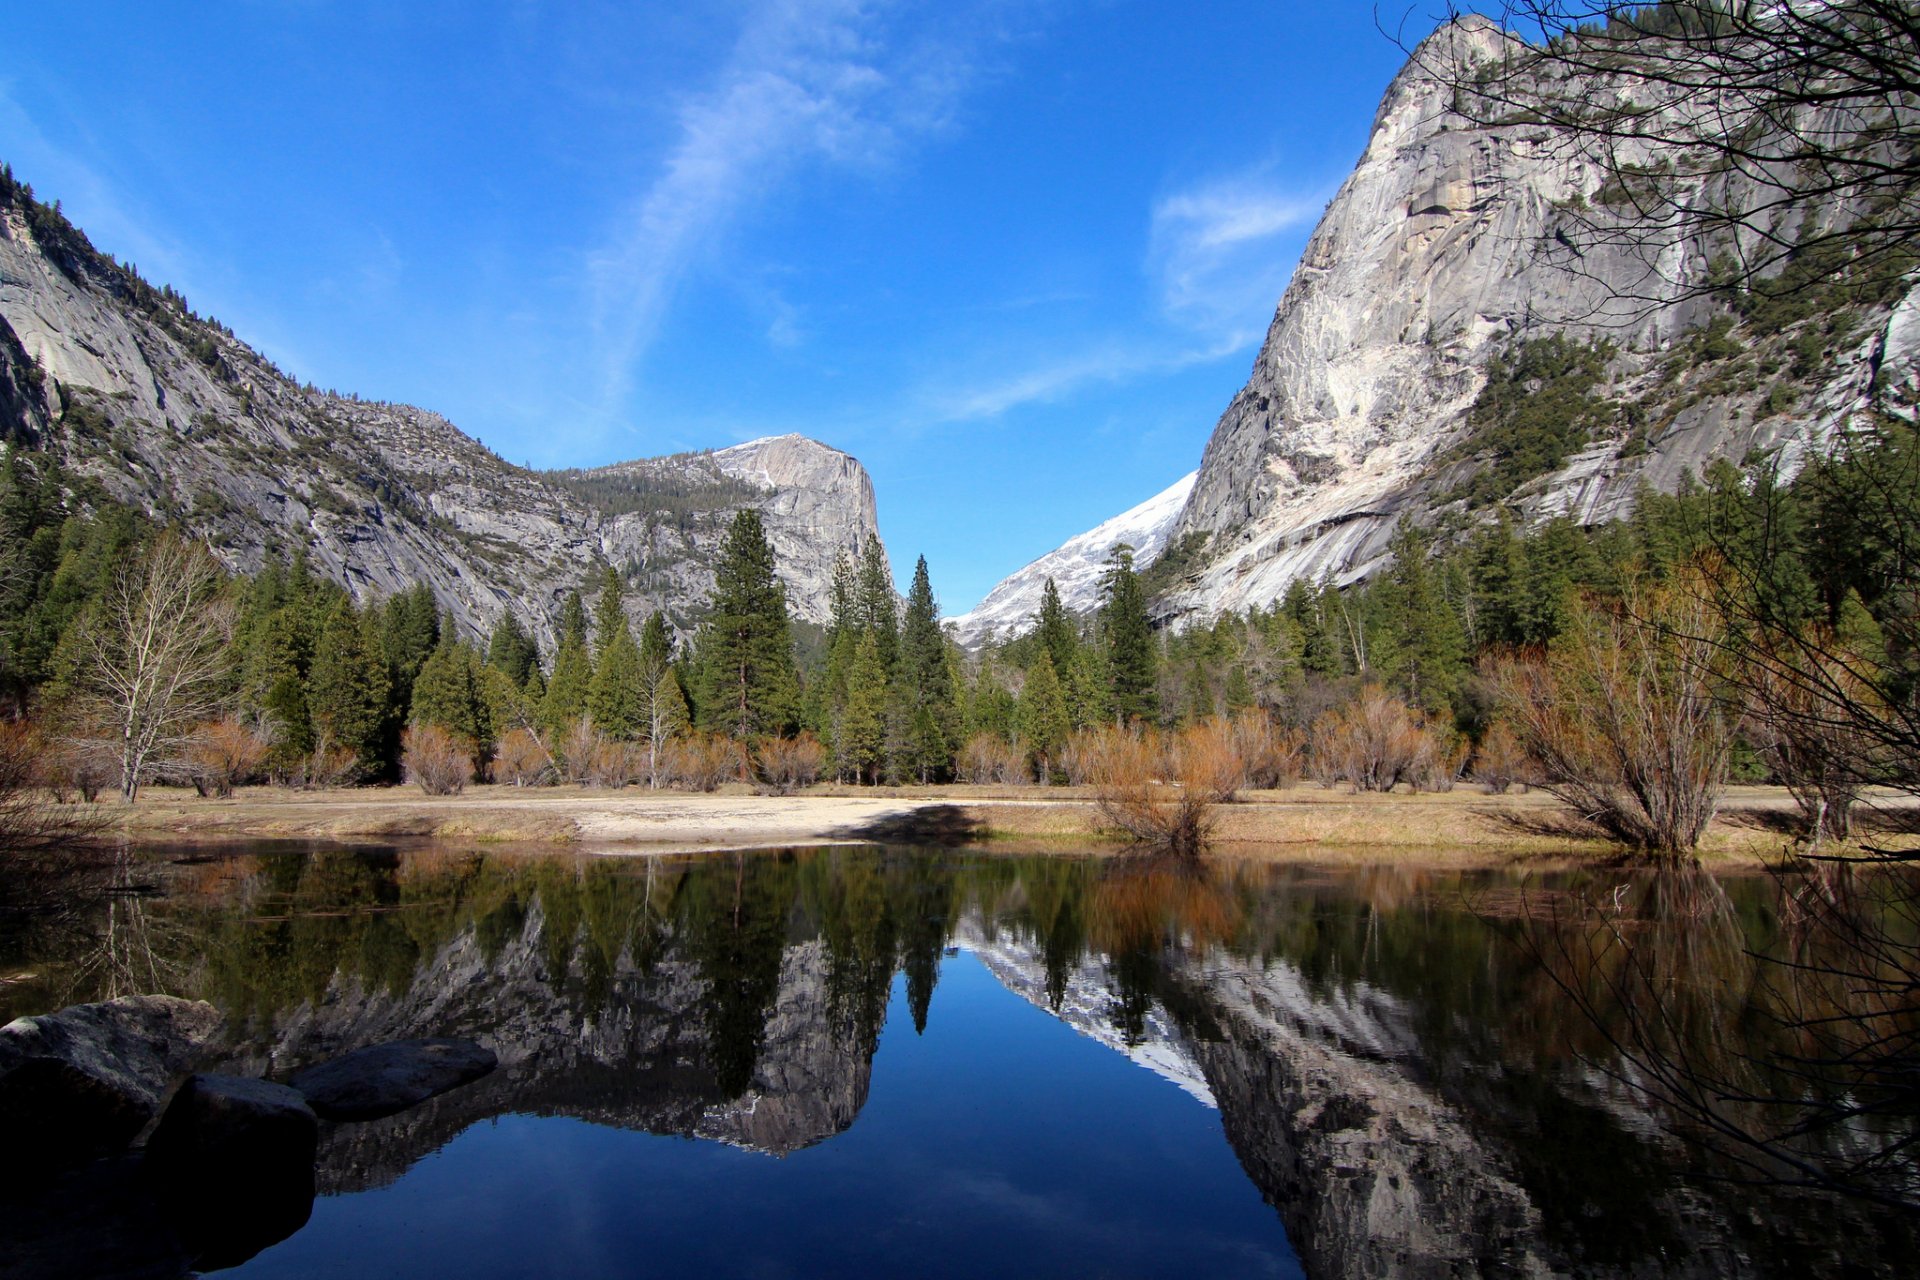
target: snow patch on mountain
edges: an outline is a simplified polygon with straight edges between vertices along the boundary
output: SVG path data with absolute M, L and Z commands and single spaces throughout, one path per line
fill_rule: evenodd
M 1135 568 L 1146 568 L 1165 548 L 1199 473 L 1193 472 L 1146 501 L 1076 537 L 1004 579 L 975 608 L 949 620 L 960 642 L 967 647 L 1008 639 L 1031 627 L 1040 605 L 1046 579 L 1053 578 L 1066 608 L 1072 612 L 1087 612 L 1099 606 L 1100 580 L 1113 547 L 1124 542 L 1133 548 Z

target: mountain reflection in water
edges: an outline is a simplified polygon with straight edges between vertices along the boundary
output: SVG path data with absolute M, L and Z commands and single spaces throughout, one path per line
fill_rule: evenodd
M 1000 984 L 1212 1106 L 1239 1165 L 1278 1215 L 1307 1275 L 1645 1275 L 1898 1273 L 1916 1244 L 1906 1219 L 1861 1205 L 1733 1184 L 1669 1134 L 1674 1122 L 1621 1080 L 1617 1041 L 1647 1020 L 1651 1000 L 1674 1049 L 1737 1074 L 1776 1049 L 1753 952 L 1776 941 L 1776 886 L 1768 878 L 1608 872 L 1525 883 L 1502 875 L 1037 857 L 858 848 L 650 859 L 285 847 L 209 859 L 140 861 L 120 871 L 157 892 L 105 894 L 94 909 L 7 943 L 39 976 L 6 991 L 7 1017 L 147 984 L 212 1000 L 230 1016 L 227 1070 L 279 1076 L 369 1041 L 425 1035 L 470 1036 L 496 1049 L 502 1068 L 480 1082 L 383 1121 L 328 1129 L 319 1154 L 323 1195 L 382 1188 L 483 1120 L 512 1115 L 563 1117 L 785 1156 L 844 1134 L 867 1106 L 875 1056 L 895 993 L 916 1030 L 940 1018 L 936 992 L 951 949 L 973 953 Z M 1570 905 L 1601 901 L 1635 948 L 1594 947 L 1591 918 Z

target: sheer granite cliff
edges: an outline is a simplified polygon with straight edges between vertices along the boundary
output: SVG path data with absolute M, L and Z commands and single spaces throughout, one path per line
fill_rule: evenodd
M 873 486 L 855 458 L 801 436 L 782 436 L 711 452 L 637 461 L 586 472 L 542 473 L 511 465 L 435 413 L 409 406 L 365 401 L 300 386 L 224 328 L 194 315 L 175 293 L 156 289 L 90 246 L 81 232 L 18 189 L 0 201 L 0 438 L 44 449 L 114 497 L 158 516 L 182 520 L 235 569 L 256 569 L 270 550 L 306 546 L 315 567 L 365 600 L 424 582 L 470 634 L 484 634 L 509 605 L 549 644 L 564 594 L 610 564 L 623 572 L 634 617 L 662 608 L 683 631 L 710 587 L 721 538 L 743 504 L 761 509 L 796 618 L 825 622 L 833 560 L 878 536 Z
M 1216 423 L 1189 497 L 1162 541 L 1189 549 L 1180 577 L 1155 601 L 1158 618 L 1178 625 L 1277 601 L 1294 579 L 1358 581 L 1384 565 L 1393 528 L 1404 517 L 1429 525 L 1487 517 L 1497 501 L 1531 522 L 1563 514 L 1589 525 L 1627 516 L 1642 485 L 1668 491 L 1715 460 L 1777 462 L 1786 474 L 1840 430 L 1880 411 L 1912 418 L 1920 356 L 1920 292 L 1896 274 L 1828 302 L 1822 272 L 1807 269 L 1806 307 L 1750 308 L 1751 299 L 1706 297 L 1702 288 L 1729 247 L 1719 229 L 1686 227 L 1641 236 L 1608 168 L 1563 134 L 1522 118 L 1479 123 L 1454 111 L 1457 70 L 1511 51 L 1511 38 L 1486 19 L 1468 17 L 1431 36 L 1387 89 L 1366 148 L 1308 242 L 1246 382 Z M 1594 393 L 1612 417 L 1539 475 L 1490 472 L 1496 451 L 1477 438 L 1473 410 L 1496 363 L 1556 334 L 1577 345 L 1604 344 L 1604 375 Z M 1711 100 L 1679 100 L 1618 79 L 1591 84 L 1591 96 L 1631 98 L 1662 114 L 1711 112 Z M 1758 208 L 1769 194 L 1738 174 L 1723 175 L 1701 200 L 1723 208 Z M 1670 167 L 1657 142 L 1626 142 L 1616 160 L 1656 175 Z M 1497 491 L 1460 497 L 1480 472 L 1498 477 Z M 1807 216 L 1830 223 L 1862 212 L 1826 204 Z M 1790 239 L 1801 210 L 1785 209 L 1771 229 Z

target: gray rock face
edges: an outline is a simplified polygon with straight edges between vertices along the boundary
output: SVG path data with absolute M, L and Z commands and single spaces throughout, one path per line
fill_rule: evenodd
M 1717 249 L 1686 233 L 1650 244 L 1583 232 L 1586 221 L 1603 221 L 1606 172 L 1550 128 L 1523 122 L 1480 127 L 1452 111 L 1452 89 L 1430 70 L 1493 55 L 1510 39 L 1485 19 L 1468 18 L 1433 35 L 1388 88 L 1364 154 L 1327 209 L 1304 251 L 1246 383 L 1219 419 L 1170 539 L 1208 538 L 1192 571 L 1156 605 L 1163 618 L 1181 623 L 1271 604 L 1295 579 L 1357 581 L 1383 565 L 1396 521 L 1433 513 L 1460 470 L 1441 458 L 1466 432 L 1468 411 L 1486 382 L 1489 361 L 1520 343 L 1556 333 L 1615 344 L 1607 395 L 1641 401 L 1656 391 L 1658 365 L 1712 313 L 1696 292 Z M 1863 309 L 1855 335 L 1828 357 L 1784 414 L 1763 407 L 1773 375 L 1754 374 L 1732 389 L 1681 382 L 1641 453 L 1624 438 L 1601 440 L 1515 493 L 1522 515 L 1535 519 L 1566 514 L 1588 524 L 1626 516 L 1642 483 L 1667 491 L 1715 459 L 1772 453 L 1788 475 L 1837 429 L 1876 409 L 1911 417 L 1917 394 L 1915 294 L 1890 309 Z M 1712 111 L 1712 102 L 1655 99 L 1640 85 L 1634 99 L 1671 114 Z M 1710 194 L 1730 207 L 1754 207 L 1756 194 L 1735 175 Z M 1618 158 L 1658 171 L 1662 144 L 1634 142 Z M 1621 83 L 1594 83 L 1594 97 L 1627 92 Z
M 495 1053 L 472 1041 L 452 1038 L 425 1038 L 389 1042 L 364 1048 L 305 1070 L 289 1082 L 322 1119 L 351 1121 L 375 1119 L 397 1113 L 488 1074 L 498 1065 Z
M 72 1164 L 125 1147 L 154 1116 L 170 1083 L 197 1062 L 221 1024 L 221 1015 L 209 1004 L 160 996 L 139 996 L 74 1007 L 53 1014 L 18 1019 L 0 1028 L 0 1125 L 18 1151 L 40 1151 L 55 1165 Z M 33 1172 L 23 1164 L 13 1167 L 16 1173 Z
M 683 633 L 711 585 L 718 548 L 735 511 L 749 503 L 762 511 L 795 617 L 824 623 L 834 557 L 878 536 L 873 487 L 861 464 L 844 453 L 795 435 L 710 452 L 628 463 L 570 477 L 586 483 L 649 480 L 652 486 L 620 503 L 597 502 L 568 477 L 514 467 L 435 413 L 409 406 L 363 401 L 300 386 L 228 332 L 193 316 L 98 254 L 38 242 L 20 205 L 0 205 L 0 436 L 34 438 L 123 502 L 189 523 L 232 568 L 254 570 L 273 547 L 309 546 L 315 567 L 364 601 L 424 582 L 469 635 L 485 635 L 509 606 L 550 646 L 563 597 L 608 563 L 624 571 L 633 618 L 662 608 Z
M 851 1126 L 866 1098 L 872 1063 L 831 1009 L 826 945 L 816 939 L 793 943 L 783 952 L 778 983 L 745 1091 L 723 1089 L 712 1058 L 713 1014 L 710 986 L 691 962 L 670 956 L 648 967 L 624 958 L 606 978 L 605 999 L 589 1010 L 577 1002 L 578 973 L 554 972 L 543 936 L 548 921 L 536 902 L 516 935 L 490 955 L 471 932 L 458 936 L 422 965 L 404 994 L 338 982 L 321 1003 L 297 1009 L 259 1032 L 265 1042 L 228 1058 L 222 1069 L 262 1075 L 332 1058 L 348 1045 L 418 1036 L 483 1036 L 498 1054 L 499 1068 L 481 1079 L 392 1116 L 333 1128 L 322 1134 L 318 1162 L 319 1187 L 325 1194 L 383 1185 L 475 1122 L 509 1112 L 571 1116 L 598 1124 L 708 1139 L 780 1156 L 818 1142 Z

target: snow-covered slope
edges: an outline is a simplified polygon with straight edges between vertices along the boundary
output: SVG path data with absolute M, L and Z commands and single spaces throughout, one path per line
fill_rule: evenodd
M 1099 605 L 1100 578 L 1113 547 L 1124 542 L 1133 548 L 1136 569 L 1150 564 L 1166 547 L 1170 533 L 1193 487 L 1197 473 L 1190 473 L 1154 497 L 1076 537 L 1000 582 L 975 608 L 950 620 L 961 643 L 967 647 L 1010 638 L 1031 627 L 1041 601 L 1045 581 L 1051 576 L 1068 611 L 1085 612 Z

